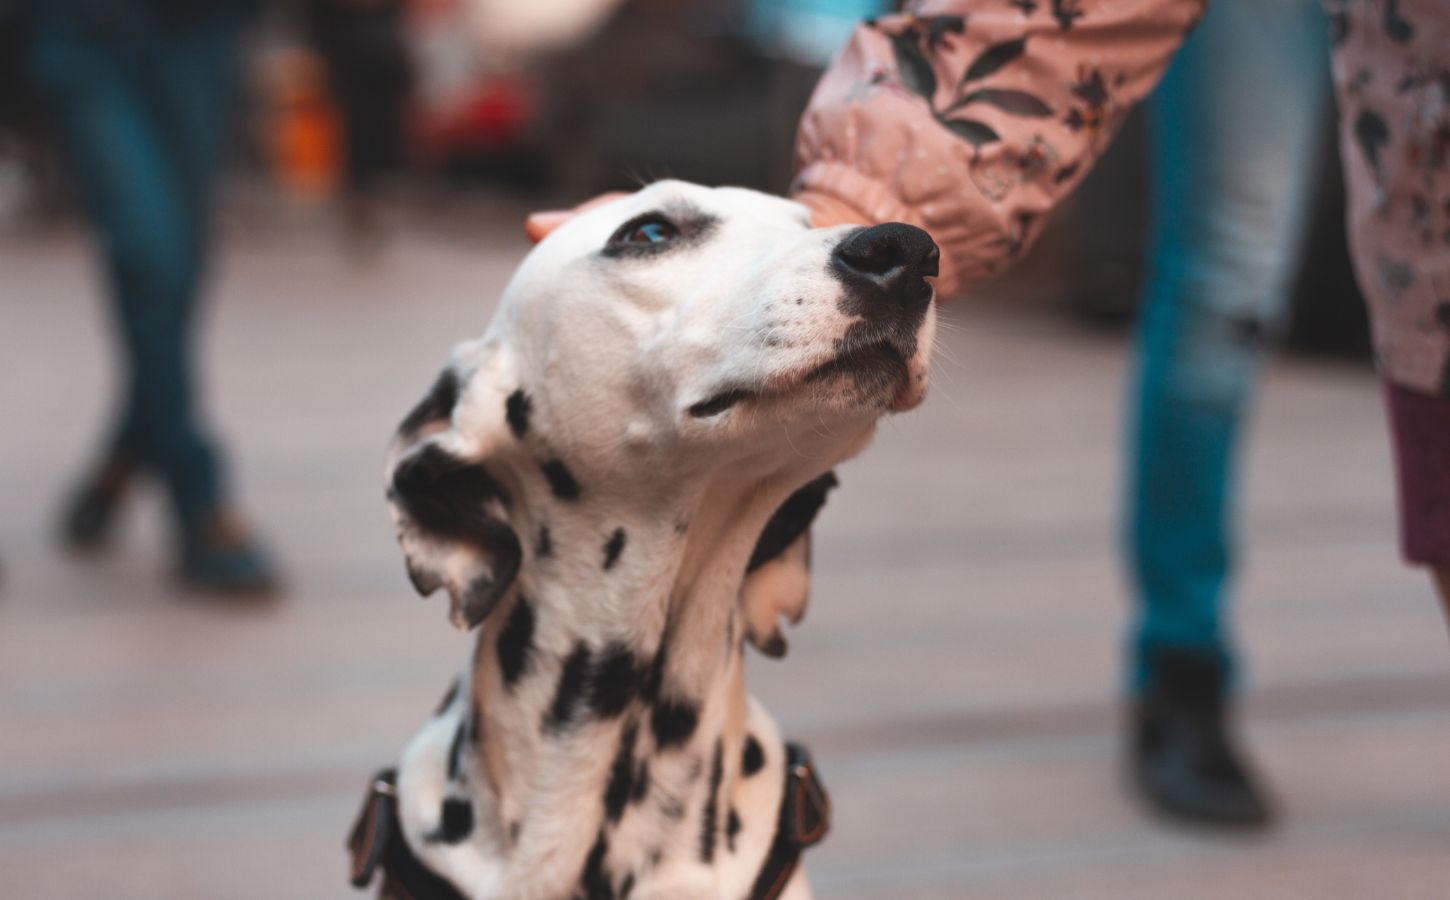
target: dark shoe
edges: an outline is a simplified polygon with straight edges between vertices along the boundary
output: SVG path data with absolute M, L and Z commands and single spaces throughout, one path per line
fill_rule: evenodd
M 181 555 L 180 575 L 183 581 L 192 588 L 232 596 L 262 596 L 272 594 L 278 590 L 280 583 L 276 569 L 268 553 L 235 516 L 219 512 L 193 532 L 184 536 Z
M 1132 722 L 1131 773 L 1136 789 L 1151 806 L 1168 816 L 1197 823 L 1237 827 L 1262 827 L 1273 819 L 1269 801 L 1242 760 L 1227 729 L 1224 667 L 1210 656 L 1179 652 L 1161 652 L 1153 661 L 1154 682 L 1137 703 Z
M 60 537 L 63 545 L 73 552 L 89 554 L 100 552 L 111 543 L 116 517 L 129 491 L 134 471 L 130 465 L 119 462 L 110 462 L 89 478 L 76 490 L 61 516 Z

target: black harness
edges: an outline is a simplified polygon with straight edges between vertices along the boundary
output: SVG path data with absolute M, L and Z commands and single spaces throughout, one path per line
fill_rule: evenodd
M 396 770 L 387 768 L 374 776 L 346 845 L 351 857 L 350 882 L 357 888 L 367 888 L 377 870 L 383 871 L 382 896 L 402 900 L 467 900 L 452 884 L 422 863 L 411 851 L 401 830 L 397 805 Z M 774 900 L 780 896 L 796 869 L 803 851 L 821 840 L 829 829 L 830 803 L 808 752 L 798 744 L 786 743 L 785 788 L 774 837 L 747 900 Z

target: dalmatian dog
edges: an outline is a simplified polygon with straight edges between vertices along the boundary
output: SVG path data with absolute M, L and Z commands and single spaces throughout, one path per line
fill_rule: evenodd
M 924 399 L 935 320 L 931 298 L 939 251 L 924 231 L 903 224 L 815 229 L 799 204 L 752 191 L 664 181 L 576 216 L 535 247 L 516 272 L 485 335 L 460 345 L 428 394 L 402 422 L 386 464 L 389 503 L 411 580 L 421 595 L 446 592 L 454 625 L 477 633 L 472 652 L 441 706 L 410 742 L 382 791 L 395 806 L 394 849 L 380 855 L 377 821 L 359 820 L 363 883 L 380 857 L 386 895 L 553 900 L 560 898 L 809 898 L 803 868 L 773 863 L 788 816 L 791 757 L 774 721 L 745 691 L 744 643 L 781 655 L 781 619 L 799 620 L 807 597 L 808 526 L 833 481 L 830 469 L 865 448 L 881 415 L 913 408 Z

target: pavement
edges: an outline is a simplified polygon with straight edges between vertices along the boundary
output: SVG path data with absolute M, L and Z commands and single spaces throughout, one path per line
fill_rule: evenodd
M 1424 576 L 1397 561 L 1391 472 L 1378 385 L 1366 368 L 1280 359 L 1271 365 L 1244 464 L 1241 552 L 1234 618 L 1246 652 L 1242 733 L 1284 813 L 1280 827 L 1254 837 L 1186 829 L 1155 820 L 1122 790 L 1120 661 L 1128 605 L 1116 548 L 1125 338 L 1084 332 L 1057 316 L 989 297 L 946 309 L 932 395 L 922 410 L 885 422 L 873 447 L 849 465 L 817 528 L 814 601 L 783 662 L 752 658 L 749 683 L 789 732 L 811 744 L 834 799 L 835 831 L 807 860 L 820 898 L 1442 898 L 1450 896 L 1450 641 Z M 81 235 L 64 230 L 0 239 L 0 878 L 0 896 L 20 898 L 348 898 L 342 842 L 369 772 L 389 762 L 435 702 L 466 646 L 439 605 L 409 590 L 381 497 L 382 448 L 395 422 L 427 386 L 453 342 L 482 332 L 502 286 L 522 252 L 516 206 L 503 202 L 479 215 L 414 217 L 377 260 L 357 265 L 316 222 L 264 217 L 229 226 L 206 332 L 206 381 L 244 503 L 284 559 L 290 590 L 274 605 L 232 607 L 174 589 L 164 511 L 154 492 L 140 498 L 116 554 L 78 562 L 55 549 L 53 512 L 103 429 L 113 362 L 94 264 Z

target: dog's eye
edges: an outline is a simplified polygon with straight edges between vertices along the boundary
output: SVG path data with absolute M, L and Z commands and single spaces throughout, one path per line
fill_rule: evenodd
M 658 213 L 651 213 L 634 218 L 622 225 L 609 239 L 606 251 L 623 252 L 642 249 L 667 243 L 679 237 L 681 233 L 680 228 L 671 221 Z
M 678 229 L 671 223 L 664 221 L 649 221 L 638 226 L 627 236 L 626 241 L 632 243 L 661 243 L 675 238 L 679 233 Z

